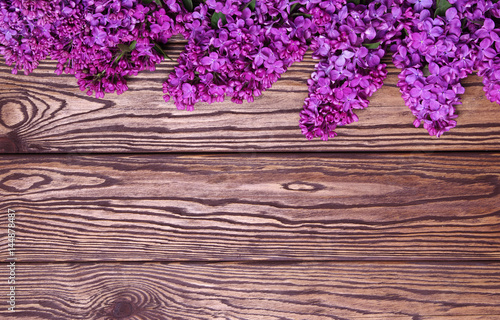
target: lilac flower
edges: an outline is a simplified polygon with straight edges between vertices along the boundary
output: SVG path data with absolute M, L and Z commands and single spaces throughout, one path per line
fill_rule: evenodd
M 196 91 L 196 87 L 188 83 L 184 83 L 182 84 L 183 98 L 186 99 L 194 98 Z
M 346 59 L 349 59 L 353 57 L 354 55 L 354 53 L 350 51 L 346 50 L 340 54 L 335 61 L 335 65 L 340 67 L 345 65 L 346 63 Z
M 146 7 L 140 4 L 138 4 L 135 8 L 133 15 L 133 17 L 141 21 L 144 21 L 146 16 L 148 13 L 150 9 L 146 5 Z M 98 12 L 97 9 L 96 12 Z
M 356 4 L 342 0 L 226 0 L 197 1 L 193 10 L 185 8 L 182 0 L 143 1 L 139 0 L 0 0 L 0 53 L 15 74 L 21 69 L 27 74 L 33 71 L 42 59 L 51 58 L 57 61 L 56 73 L 73 73 L 81 90 L 98 98 L 112 92 L 120 94 L 128 89 L 126 79 L 144 70 L 153 70 L 166 56 L 163 47 L 173 35 L 181 33 L 188 41 L 178 60 L 178 64 L 163 85 L 165 102 L 172 98 L 177 108 L 191 110 L 198 101 L 210 103 L 221 101 L 228 95 L 234 103 L 251 102 L 274 84 L 292 64 L 302 59 L 308 47 L 319 62 L 307 83 L 309 92 L 300 115 L 299 125 L 303 134 L 309 139 L 317 137 L 326 140 L 336 136 L 339 127 L 359 120 L 354 111 L 368 107 L 370 96 L 382 86 L 387 73 L 382 59 L 388 49 L 392 50 L 394 63 L 400 70 L 398 85 L 403 99 L 415 117 L 414 126 L 422 126 L 432 135 L 439 136 L 456 126 L 456 108 L 465 89 L 459 82 L 476 70 L 482 78 L 487 99 L 500 103 L 500 2 L 488 0 L 448 0 L 451 7 L 444 11 L 442 4 L 431 0 L 372 0 Z
M 306 38 L 312 34 L 311 30 L 315 30 L 310 18 L 304 17 L 289 19 L 289 1 L 267 0 L 258 0 L 253 11 L 248 5 L 250 0 L 238 1 L 234 0 L 228 1 L 208 0 L 195 8 L 192 16 L 193 22 L 185 25 L 191 33 L 185 50 L 178 59 L 179 65 L 163 85 L 166 100 L 173 98 L 177 107 L 191 109 L 196 102 L 201 101 L 210 103 L 221 100 L 228 95 L 234 103 L 242 103 L 244 99 L 250 102 L 277 81 L 293 62 L 301 60 L 307 49 Z M 197 91 L 187 100 L 184 96 L 184 84 L 196 85 Z M 216 13 L 223 13 L 225 19 L 219 19 L 216 25 L 212 21 L 212 16 Z M 180 79 L 179 75 L 188 72 L 193 76 Z
M 125 76 L 134 75 L 145 69 L 154 70 L 156 64 L 164 60 L 164 55 L 152 49 L 164 43 L 174 34 L 182 32 L 187 35 L 184 29 L 173 19 L 189 15 L 185 10 L 167 11 L 163 8 L 159 8 L 155 2 L 145 5 L 141 4 L 139 0 L 125 0 L 103 1 L 81 0 L 68 1 L 64 0 L 50 0 L 28 1 L 14 0 L 10 2 L 0 1 L 0 53 L 4 55 L 8 64 L 14 65 L 13 73 L 22 68 L 27 74 L 38 66 L 38 61 L 50 57 L 58 62 L 56 73 L 64 72 L 74 74 L 81 89 L 89 94 L 95 93 L 99 99 L 109 92 L 123 93 L 127 88 Z M 183 1 L 178 0 L 177 5 Z
M 385 43 L 399 33 L 395 30 L 397 23 L 392 14 L 392 7 L 387 7 L 383 1 L 375 1 L 369 6 L 348 4 L 338 11 L 325 12 L 318 7 L 311 6 L 313 13 L 313 23 L 317 26 L 318 36 L 312 38 L 313 57 L 320 60 L 308 83 L 310 96 L 306 99 L 299 123 L 303 134 L 309 139 L 316 137 L 327 140 L 338 135 L 334 130 L 339 126 L 346 125 L 359 120 L 353 110 L 368 107 L 368 98 L 381 87 L 387 74 L 384 64 L 379 63 L 381 58 L 385 53 Z M 364 46 L 364 42 L 376 47 L 370 49 Z
M 259 49 L 257 53 L 253 55 L 252 54 L 253 62 L 253 68 L 261 66 L 263 63 L 269 59 L 269 57 L 273 55 L 272 51 L 268 47 L 264 47 L 260 49 Z
M 220 59 L 217 53 L 215 52 L 211 52 L 210 55 L 201 59 L 201 62 L 203 65 L 210 66 L 211 71 L 217 72 L 219 71 L 219 67 L 225 63 L 225 61 L 224 59 Z
M 395 64 L 402 69 L 399 79 L 398 85 L 406 104 L 415 116 L 414 126 L 418 126 L 422 124 L 429 134 L 439 136 L 456 126 L 455 106 L 461 103 L 458 95 L 463 93 L 464 89 L 459 82 L 473 71 L 475 61 L 479 46 L 474 46 L 470 36 L 463 34 L 461 18 L 464 19 L 464 7 L 452 7 L 445 12 L 444 17 L 440 16 L 432 19 L 433 13 L 418 6 L 414 1 L 415 5 L 413 9 L 417 12 L 418 22 L 410 24 L 408 29 L 409 37 L 404 39 L 397 45 L 396 52 L 393 57 Z M 485 46 L 492 43 L 487 40 L 483 45 L 483 55 L 491 57 L 491 52 Z M 416 58 L 408 59 L 409 55 Z
M 433 86 L 429 85 L 425 85 L 420 81 L 416 81 L 412 83 L 413 87 L 410 91 L 410 95 L 415 98 L 417 97 L 421 97 L 425 100 L 429 100 L 431 97 L 430 89 Z
M 429 8 L 433 5 L 433 1 L 431 0 L 408 0 L 409 3 L 414 4 L 414 9 L 417 11 L 421 11 L 425 8 Z

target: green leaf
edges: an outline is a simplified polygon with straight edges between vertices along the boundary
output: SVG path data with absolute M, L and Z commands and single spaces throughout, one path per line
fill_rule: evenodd
M 256 6 L 256 0 L 253 0 L 249 2 L 242 8 L 244 9 L 248 7 L 252 10 L 250 11 L 254 11 Z
M 363 46 L 369 49 L 375 49 L 379 48 L 380 44 L 380 42 L 375 42 L 377 43 L 363 43 Z
M 301 16 L 308 18 L 311 18 L 312 16 L 311 14 L 301 13 L 295 13 L 291 15 L 292 17 Z
M 461 28 L 464 29 L 466 27 L 467 23 L 467 19 L 465 18 L 464 17 L 461 21 Z M 475 23 L 474 21 L 471 22 Z
M 137 43 L 138 42 L 134 40 L 129 46 L 129 50 L 131 51 L 135 49 Z
M 156 43 L 153 49 L 156 51 L 162 56 L 166 59 L 168 59 L 172 61 L 174 60 L 168 56 L 161 47 L 157 44 Z
M 120 49 L 120 54 L 116 57 L 114 61 L 115 63 L 121 60 L 125 54 L 130 52 L 135 49 L 137 42 L 138 41 L 134 41 L 129 45 L 128 45 L 121 43 L 116 46 Z
M 192 0 L 182 0 L 183 3 L 185 8 L 190 12 L 193 12 L 193 4 Z
M 429 76 L 430 74 L 429 67 L 427 64 L 423 69 L 423 75 L 425 76 Z
M 246 8 L 249 7 L 250 7 L 251 10 L 254 10 L 255 8 L 255 0 L 252 0 L 250 1 L 244 5 L 241 11 Z
M 124 52 L 120 52 L 122 53 L 116 57 L 114 61 L 114 63 L 118 63 L 116 62 L 120 61 L 124 54 Z
M 158 6 L 162 7 L 162 5 L 163 5 L 161 0 L 142 0 L 143 3 L 147 5 L 153 2 L 154 1 Z
M 211 20 L 211 26 L 216 29 L 218 28 L 218 23 L 222 18 L 222 22 L 223 24 L 227 23 L 227 22 L 226 18 L 224 14 L 219 12 L 216 12 L 212 15 Z
M 452 7 L 448 0 L 437 0 L 436 2 L 436 6 L 435 17 L 440 16 L 445 16 L 447 10 Z
M 135 49 L 137 42 L 138 41 L 134 41 L 129 45 L 128 45 L 121 43 L 116 46 L 120 49 L 120 50 L 122 54 L 130 52 Z
M 129 46 L 125 44 L 124 44 L 121 43 L 117 45 L 121 52 L 123 53 L 130 52 Z
M 248 3 L 248 8 L 249 6 L 250 10 L 255 11 L 255 2 L 257 1 L 253 0 Z

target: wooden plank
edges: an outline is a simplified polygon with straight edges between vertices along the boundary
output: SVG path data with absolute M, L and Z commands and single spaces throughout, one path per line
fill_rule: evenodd
M 0 308 L 0 314 L 3 319 L 57 320 L 102 319 L 137 319 L 145 320 L 196 319 L 219 320 L 231 319 L 249 320 L 301 320 L 390 319 L 394 320 L 437 319 L 494 319 L 500 315 L 500 263 L 450 264 L 425 263 L 415 264 L 386 263 L 324 263 L 277 264 L 193 263 L 185 264 L 137 263 L 104 263 L 20 264 L 16 266 L 16 312 L 9 313 L 6 307 Z M 6 281 L 0 281 L 1 293 L 7 292 Z M 6 268 L 0 268 L 2 279 L 7 276 Z
M 481 79 L 474 75 L 463 82 L 467 92 L 463 99 L 463 105 L 458 108 L 458 127 L 440 138 L 430 137 L 425 129 L 413 127 L 413 116 L 403 102 L 396 84 L 398 70 L 391 65 L 384 87 L 372 98 L 371 107 L 359 111 L 360 122 L 338 129 L 339 136 L 327 142 L 319 140 L 309 141 L 302 135 L 298 127 L 299 115 L 304 99 L 307 95 L 307 81 L 317 61 L 307 57 L 303 62 L 296 64 L 266 93 L 251 104 L 236 105 L 228 101 L 211 105 L 199 104 L 194 112 L 180 111 L 171 103 L 163 103 L 162 83 L 176 63 L 168 62 L 161 64 L 155 73 L 145 72 L 129 81 L 130 90 L 121 96 L 110 94 L 100 101 L 79 91 L 72 75 L 54 76 L 54 62 L 44 62 L 31 76 L 11 75 L 10 70 L 5 64 L 0 63 L 0 149 L 4 152 L 58 153 L 75 152 L 134 152 L 283 151 L 352 151 L 481 150 L 500 150 L 500 106 L 487 101 L 482 90 Z M 175 59 L 183 47 L 182 43 L 175 43 L 168 53 Z
M 7 226 L 7 207 L 16 211 L 17 258 L 21 261 L 95 261 L 112 260 L 141 261 L 332 260 L 429 260 L 487 260 L 500 258 L 500 154 L 484 153 L 325 154 L 316 156 L 299 154 L 181 155 L 151 155 L 129 156 L 104 155 L 86 156 L 5 156 L 0 159 L 0 186 L 2 225 Z M 0 236 L 0 258 L 5 259 L 7 254 L 6 232 Z

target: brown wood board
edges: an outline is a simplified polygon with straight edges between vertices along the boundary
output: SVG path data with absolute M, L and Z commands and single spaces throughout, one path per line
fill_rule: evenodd
M 500 259 L 500 197 L 499 192 L 500 154 L 478 153 L 325 154 L 318 155 L 279 154 L 179 155 L 133 155 L 4 156 L 0 161 L 0 180 L 1 210 L 16 209 L 16 254 L 19 261 L 188 261 L 293 260 L 487 260 Z M 0 239 L 0 257 L 7 258 L 7 235 L 3 232 Z M 4 226 L 8 225 L 6 215 L 2 215 Z
M 390 57 L 386 58 L 389 74 L 382 89 L 373 96 L 369 108 L 357 111 L 360 121 L 337 130 L 339 136 L 326 142 L 319 140 L 308 141 L 301 133 L 298 126 L 299 116 L 304 100 L 307 96 L 307 81 L 317 61 L 312 59 L 309 52 L 303 62 L 294 64 L 275 85 L 252 103 L 234 104 L 227 99 L 224 103 L 198 104 L 193 112 L 177 110 L 172 101 L 168 103 L 163 102 L 162 83 L 177 63 L 168 61 L 160 64 L 155 72 L 144 72 L 129 80 L 129 90 L 121 95 L 109 94 L 103 99 L 95 99 L 80 91 L 73 76 L 69 75 L 57 76 L 53 74 L 55 62 L 44 61 L 36 71 L 28 76 L 10 74 L 10 68 L 1 62 L 0 69 L 0 149 L 4 152 L 41 153 L 138 152 L 225 152 L 284 151 L 288 152 L 307 151 L 379 151 L 500 150 L 500 106 L 487 101 L 482 90 L 481 78 L 472 75 L 463 82 L 466 89 L 462 105 L 457 107 L 458 127 L 438 138 L 429 136 L 426 130 L 412 126 L 414 118 L 404 103 L 396 85 L 399 71 L 390 62 Z M 174 43 L 168 54 L 176 58 L 183 47 L 183 43 Z
M 191 319 L 222 320 L 228 319 L 251 320 L 305 319 L 309 320 L 384 319 L 398 320 L 433 319 L 439 320 L 448 319 L 498 319 L 500 315 L 500 263 L 443 264 L 435 263 L 322 263 L 266 264 L 218 263 L 214 264 L 196 263 L 183 264 L 139 263 L 105 263 L 17 264 L 16 269 L 20 281 L 16 285 L 16 313 L 10 313 L 0 307 L 0 318 L 5 319 L 55 320 L 106 319 L 149 320 Z M 6 291 L 7 284 L 2 281 L 0 287 L 2 292 Z M 7 268 L 0 268 L 0 274 L 4 279 Z

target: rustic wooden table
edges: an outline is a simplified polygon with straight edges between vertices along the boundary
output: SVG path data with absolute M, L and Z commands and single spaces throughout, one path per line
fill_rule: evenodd
M 396 69 L 391 67 L 385 86 L 373 98 L 370 108 L 358 112 L 361 122 L 338 129 L 339 136 L 329 141 L 307 141 L 298 128 L 299 113 L 307 93 L 306 81 L 315 62 L 308 59 L 292 67 L 275 86 L 252 104 L 235 105 L 228 102 L 210 105 L 197 104 L 195 112 L 177 111 L 173 105 L 162 103 L 161 83 L 174 64 L 165 62 L 155 73 L 145 73 L 129 81 L 130 90 L 121 96 L 109 95 L 101 101 L 80 92 L 72 76 L 53 76 L 54 63 L 44 62 L 34 74 L 13 76 L 3 62 L 0 66 L 0 139 L 3 152 L 0 161 L 1 258 L 5 266 L 0 268 L 0 319 L 108 319 L 307 320 L 340 319 L 446 320 L 500 319 L 500 107 L 486 101 L 478 76 L 465 80 L 466 94 L 459 110 L 458 127 L 439 139 L 428 136 L 426 130 L 412 127 L 413 117 L 398 94 Z M 15 312 L 9 312 L 7 302 L 9 289 L 8 209 L 15 210 Z M 181 47 L 179 43 L 168 53 L 175 58 Z

